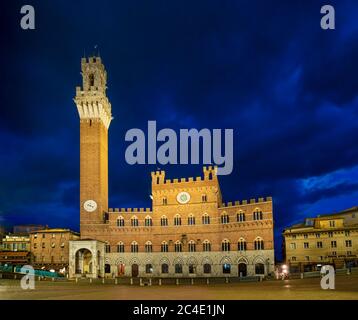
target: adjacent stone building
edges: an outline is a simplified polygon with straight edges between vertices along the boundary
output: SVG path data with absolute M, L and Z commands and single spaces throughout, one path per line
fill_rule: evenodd
M 32 266 L 37 269 L 44 267 L 46 270 L 53 269 L 57 271 L 64 268 L 68 269 L 69 257 L 69 241 L 80 239 L 79 234 L 68 229 L 44 229 L 31 232 L 30 237 L 30 245 L 32 256 Z
M 336 213 L 324 215 L 320 215 L 314 218 L 308 218 L 302 223 L 294 225 L 285 229 L 283 233 L 284 241 L 284 253 L 286 262 L 289 266 L 290 272 L 296 272 L 313 271 L 318 269 L 325 264 L 330 264 L 335 266 L 335 268 L 340 268 L 352 266 L 358 266 L 358 207 L 355 207 Z
M 109 276 L 119 276 L 194 277 L 198 276 L 233 277 L 253 275 L 265 275 L 273 271 L 274 261 L 273 222 L 272 201 L 271 197 L 224 203 L 222 199 L 216 168 L 211 166 L 204 167 L 203 176 L 177 179 L 167 179 L 164 171 L 151 172 L 151 186 L 152 208 L 108 208 L 108 131 L 112 118 L 111 106 L 106 95 L 107 75 L 100 57 L 82 58 L 81 65 L 83 81 L 82 87 L 77 87 L 75 101 L 80 119 L 80 223 L 81 241 L 70 241 L 70 277 L 87 275 L 88 277 Z

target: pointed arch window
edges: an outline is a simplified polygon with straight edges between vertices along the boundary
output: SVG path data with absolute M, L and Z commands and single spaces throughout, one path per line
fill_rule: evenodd
M 137 253 L 138 251 L 138 243 L 135 241 L 134 240 L 131 244 L 131 252 L 133 253 Z
M 131 219 L 131 225 L 132 227 L 136 227 L 139 226 L 138 218 L 135 216 L 134 215 Z
M 153 246 L 151 241 L 147 241 L 145 244 L 145 252 L 147 253 L 151 253 L 153 250 Z
M 169 248 L 168 243 L 165 241 L 164 240 L 161 244 L 161 252 L 167 252 L 170 250 L 168 250 Z
M 191 240 L 190 240 L 188 244 L 189 253 L 190 252 L 196 252 L 196 246 L 195 241 Z
M 239 211 L 237 214 L 237 222 L 244 222 L 245 220 L 245 213 L 243 211 Z
M 238 251 L 246 251 L 247 247 L 246 241 L 242 238 L 240 238 L 238 242 Z
M 151 227 L 153 225 L 152 218 L 149 216 L 148 215 L 145 219 L 145 226 L 150 226 Z
M 123 227 L 125 226 L 125 222 L 123 217 L 121 216 L 119 218 L 118 216 L 116 223 L 118 228 L 119 227 Z
M 211 250 L 211 244 L 209 240 L 204 240 L 203 243 L 203 251 L 206 252 L 210 252 Z
M 174 246 L 175 250 L 175 252 L 182 252 L 182 243 L 180 241 L 176 241 Z
M 188 217 L 188 225 L 195 225 L 195 216 L 192 214 L 191 213 Z
M 224 224 L 228 224 L 229 222 L 229 215 L 227 213 L 223 213 L 221 216 L 221 223 Z
M 230 250 L 230 241 L 228 239 L 224 239 L 222 242 L 222 251 L 227 252 L 231 251 Z
M 181 224 L 181 216 L 178 214 L 176 214 L 174 218 L 174 225 L 176 226 L 180 226 Z
M 257 250 L 264 250 L 264 242 L 262 238 L 261 237 L 257 237 L 254 242 L 254 249 Z
M 161 226 L 168 226 L 168 218 L 164 215 L 162 216 L 160 222 L 161 220 Z
M 122 253 L 124 253 L 124 244 L 121 240 L 119 243 L 118 241 L 117 248 L 117 252 Z
M 210 216 L 206 213 L 204 213 L 202 217 L 202 224 L 208 225 L 209 223 L 210 225 Z
M 258 220 L 262 220 L 263 218 L 263 214 L 261 210 L 257 208 L 256 208 L 254 212 L 253 213 L 253 220 L 257 221 Z

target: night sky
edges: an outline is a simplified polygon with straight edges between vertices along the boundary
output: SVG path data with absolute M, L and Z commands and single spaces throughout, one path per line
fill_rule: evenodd
M 36 8 L 36 29 L 25 31 L 20 28 L 20 11 L 23 1 L 6 0 L 0 4 L 1 62 L 0 121 L 0 224 L 7 225 L 33 223 L 79 230 L 79 119 L 74 101 L 75 87 L 81 84 L 80 58 L 94 53 L 97 44 L 108 73 L 108 92 L 114 118 L 109 131 L 109 167 L 110 207 L 150 207 L 150 172 L 158 166 L 125 164 L 124 152 L 129 143 L 124 140 L 125 133 L 132 128 L 146 129 L 148 120 L 156 120 L 158 129 L 234 128 L 234 170 L 231 175 L 219 177 L 224 200 L 231 201 L 272 196 L 274 203 L 276 250 L 280 250 L 280 234 L 283 228 L 308 216 L 338 211 L 358 204 L 358 1 L 301 1 L 207 1 L 104 1 L 25 1 Z M 170 179 L 202 175 L 202 165 L 159 166 Z M 320 28 L 320 7 L 325 4 L 333 4 L 336 10 L 336 30 L 325 31 Z

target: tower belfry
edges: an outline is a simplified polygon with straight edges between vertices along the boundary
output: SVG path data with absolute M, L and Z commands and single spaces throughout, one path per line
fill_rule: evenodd
M 76 95 L 74 100 L 76 104 L 80 119 L 80 215 L 81 237 L 86 237 L 87 232 L 87 227 L 94 224 L 104 224 L 104 214 L 108 211 L 108 131 L 112 117 L 111 109 L 111 105 L 106 95 L 107 74 L 100 57 L 81 58 L 82 87 L 76 87 Z

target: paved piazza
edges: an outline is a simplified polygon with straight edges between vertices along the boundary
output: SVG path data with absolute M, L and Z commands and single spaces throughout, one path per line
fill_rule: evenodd
M 20 289 L 20 281 L 16 280 L 8 280 L 0 279 L 0 299 L 61 299 L 66 300 L 70 299 L 91 300 L 108 299 L 131 300 L 143 299 L 144 300 L 162 300 L 203 299 L 201 300 L 218 299 L 239 300 L 243 299 L 250 300 L 254 300 L 258 299 L 269 300 L 301 299 L 305 300 L 324 299 L 341 299 L 358 300 L 358 275 L 353 275 L 349 276 L 336 276 L 336 290 L 322 290 L 320 287 L 320 278 L 301 279 L 280 281 L 265 281 L 260 283 L 252 282 L 229 284 L 195 285 L 179 285 L 147 286 L 141 287 L 137 285 L 121 285 L 81 282 L 82 283 L 66 282 L 37 281 L 35 290 L 27 291 Z

